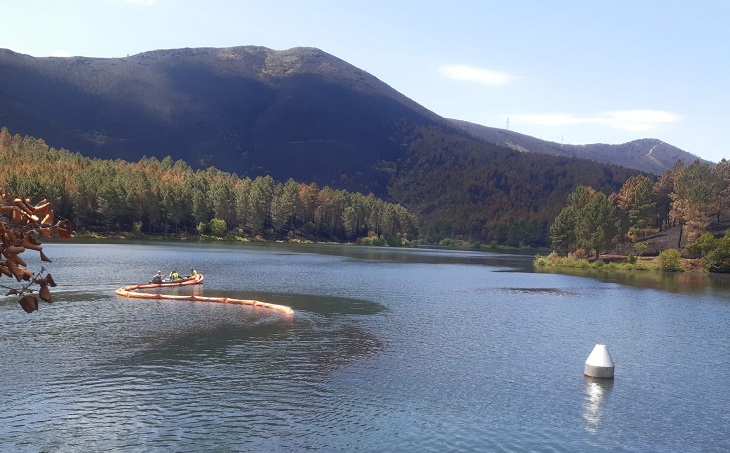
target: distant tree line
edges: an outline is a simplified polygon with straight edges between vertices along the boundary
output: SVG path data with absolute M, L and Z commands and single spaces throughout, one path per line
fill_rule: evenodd
M 429 244 L 450 239 L 515 246 L 550 246 L 562 250 L 600 250 L 628 240 L 636 242 L 672 225 L 682 225 L 684 243 L 702 234 L 706 224 L 728 215 L 727 162 L 712 167 L 698 163 L 687 166 L 680 163 L 657 179 L 634 170 L 577 159 L 519 152 L 478 142 L 457 133 L 447 135 L 435 128 L 404 126 L 400 132 L 406 152 L 392 162 L 380 161 L 376 166 L 390 175 L 389 196 L 401 204 L 388 203 L 373 196 L 293 181 L 278 182 L 267 176 L 244 178 L 212 168 L 197 171 L 181 160 L 146 158 L 133 162 L 90 159 L 77 153 L 51 148 L 42 139 L 12 135 L 5 129 L 0 130 L 0 185 L 6 192 L 21 193 L 32 198 L 49 198 L 60 215 L 72 221 L 77 230 L 104 233 L 123 231 L 156 234 L 260 235 L 271 239 L 299 238 L 398 245 L 418 239 Z M 618 223 L 601 220 L 613 214 Z
M 551 223 L 550 233 L 553 249 L 570 253 L 582 250 L 596 255 L 623 242 L 628 241 L 641 249 L 640 243 L 663 230 L 678 226 L 680 230 L 677 249 L 689 244 L 687 250 L 690 255 L 705 256 L 716 249 L 730 248 L 720 239 L 707 231 L 714 229 L 719 237 L 730 223 L 730 162 L 724 159 L 715 166 L 697 161 L 688 166 L 679 162 L 655 181 L 644 174 L 629 177 L 618 192 L 607 195 L 589 186 L 578 186 L 567 198 L 567 203 Z M 720 269 L 724 258 L 714 255 L 714 267 Z M 701 245 L 693 245 L 698 238 L 702 238 Z
M 270 238 L 301 238 L 338 241 L 349 241 L 366 238 L 366 242 L 399 245 L 418 239 L 419 220 L 415 215 L 399 204 L 388 203 L 373 196 L 297 182 L 291 179 L 285 182 L 274 181 L 270 176 L 243 178 L 211 168 L 204 170 L 194 170 L 181 160 L 148 158 L 132 163 L 121 160 L 90 159 L 79 154 L 50 147 L 41 139 L 11 135 L 5 127 L 0 132 L 0 185 L 5 192 L 22 194 L 32 199 L 46 198 L 53 203 L 56 214 L 72 222 L 76 230 L 103 233 L 122 231 L 149 234 L 212 234 L 221 236 L 232 232 Z

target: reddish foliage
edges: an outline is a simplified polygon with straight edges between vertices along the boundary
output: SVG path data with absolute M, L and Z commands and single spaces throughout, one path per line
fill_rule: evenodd
M 38 298 L 33 293 L 32 285 L 39 285 L 39 299 L 49 303 L 53 301 L 49 288 L 57 286 L 51 275 L 43 267 L 37 275 L 26 268 L 28 264 L 20 257 L 26 250 L 33 250 L 39 252 L 42 261 L 51 262 L 43 252 L 38 236 L 57 237 L 66 240 L 72 236 L 73 232 L 70 222 L 63 220 L 54 221 L 54 216 L 50 202 L 44 200 L 34 205 L 27 199 L 2 193 L 0 201 L 0 274 L 24 283 L 21 289 L 9 288 L 8 295 L 20 295 L 19 303 L 26 312 L 30 313 L 38 309 Z

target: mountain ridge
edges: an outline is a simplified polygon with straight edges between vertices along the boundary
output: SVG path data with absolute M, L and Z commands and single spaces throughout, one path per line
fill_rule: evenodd
M 157 50 L 122 58 L 53 57 L 37 58 L 0 50 L 0 124 L 16 134 L 39 137 L 52 147 L 69 149 L 91 158 L 139 161 L 143 156 L 186 161 L 193 169 L 215 168 L 244 177 L 270 176 L 277 181 L 293 180 L 377 196 L 403 204 L 423 217 L 430 242 L 445 237 L 467 237 L 489 242 L 538 245 L 547 243 L 547 226 L 576 185 L 589 185 L 605 193 L 617 192 L 627 178 L 640 172 L 636 169 L 567 156 L 515 151 L 513 135 L 510 144 L 493 144 L 464 129 L 464 123 L 452 122 L 423 107 L 370 74 L 319 49 L 304 47 L 280 51 L 254 46 Z
M 288 139 L 274 140 L 273 128 L 280 128 L 276 110 L 288 108 L 286 100 L 312 86 L 311 77 L 330 86 L 368 98 L 385 99 L 420 118 L 419 124 L 453 126 L 480 140 L 519 151 L 580 158 L 632 168 L 659 175 L 679 160 L 689 163 L 700 158 L 658 139 L 640 139 L 620 145 L 595 144 L 567 145 L 542 140 L 512 131 L 485 126 L 461 120 L 443 118 L 402 94 L 371 74 L 317 48 L 308 47 L 274 50 L 260 46 L 236 46 L 222 48 L 208 47 L 152 50 L 121 58 L 61 57 L 33 57 L 0 48 L 0 100 L 10 107 L 0 109 L 0 123 L 16 131 L 43 137 L 58 146 L 83 150 L 110 159 L 123 148 L 136 157 L 159 154 L 165 146 L 189 151 L 176 154 L 188 162 L 231 167 L 230 158 L 224 162 L 204 149 L 216 147 L 250 156 L 251 152 L 239 148 L 264 143 L 285 143 Z M 63 105 L 87 112 L 85 122 L 64 120 L 69 116 Z M 187 127 L 192 136 L 187 147 L 174 140 L 180 133 L 175 126 Z M 346 116 L 348 108 L 340 108 L 328 117 L 322 117 L 317 125 Z M 232 169 L 241 174 L 255 173 L 238 160 Z M 126 125 L 120 124 L 119 117 L 136 117 L 149 119 Z M 311 114 L 316 102 L 309 98 L 308 111 L 300 112 L 297 121 Z M 232 108 L 237 99 L 252 103 L 251 109 Z M 289 142 L 302 144 L 311 137 L 297 133 Z M 230 122 L 219 127 L 210 126 L 218 121 Z M 316 137 L 320 144 L 333 137 Z M 201 100 L 207 96 L 213 99 L 209 104 Z M 222 117 L 234 117 L 237 125 Z M 301 84 L 286 83 L 300 78 Z M 71 94 L 64 97 L 59 92 Z
M 505 146 L 520 152 L 529 152 L 546 154 L 558 156 L 581 158 L 635 169 L 656 175 L 660 175 L 670 168 L 679 160 L 687 164 L 697 160 L 706 163 L 712 163 L 658 139 L 652 138 L 645 138 L 633 140 L 622 144 L 609 144 L 597 143 L 581 145 L 564 144 L 548 141 L 505 129 L 494 128 L 456 119 L 449 120 L 475 137 L 495 145 Z
M 370 74 L 318 49 L 304 47 L 281 51 L 252 46 L 157 50 L 122 58 L 53 57 L 35 58 L 5 50 L 0 51 L 0 123 L 16 132 L 44 138 L 54 146 L 77 150 L 91 157 L 137 159 L 146 156 L 163 157 L 168 154 L 200 167 L 213 166 L 242 175 L 270 174 L 279 180 L 290 178 L 338 186 L 338 180 L 353 180 L 351 189 L 385 195 L 388 175 L 371 168 L 378 160 L 393 161 L 403 152 L 401 144 L 391 140 L 399 123 L 448 126 L 447 122 Z M 310 159 L 297 165 L 285 164 L 306 154 Z

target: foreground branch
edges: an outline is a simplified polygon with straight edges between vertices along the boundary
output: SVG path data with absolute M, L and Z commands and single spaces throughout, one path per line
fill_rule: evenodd
M 0 283 L 0 287 L 8 289 L 7 295 L 20 295 L 19 303 L 26 312 L 30 313 L 38 309 L 38 298 L 49 303 L 53 301 L 48 287 L 56 287 L 56 282 L 43 266 L 37 274 L 28 270 L 26 262 L 20 256 L 28 250 L 33 250 L 39 252 L 41 261 L 46 262 L 51 261 L 43 252 L 39 236 L 56 237 L 66 240 L 70 238 L 73 232 L 69 221 L 61 220 L 54 223 L 54 215 L 50 202 L 45 199 L 34 205 L 27 199 L 2 193 L 0 204 L 0 278 L 5 277 L 16 280 L 20 284 L 19 288 L 4 285 Z M 36 284 L 38 288 L 38 296 L 34 295 Z

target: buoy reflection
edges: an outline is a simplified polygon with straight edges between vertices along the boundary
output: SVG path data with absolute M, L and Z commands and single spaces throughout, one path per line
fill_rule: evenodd
M 585 376 L 585 387 L 584 391 L 586 399 L 585 410 L 583 416 L 586 422 L 585 428 L 588 432 L 593 433 L 597 432 L 602 415 L 601 406 L 612 390 L 614 381 L 611 379 L 597 379 Z

